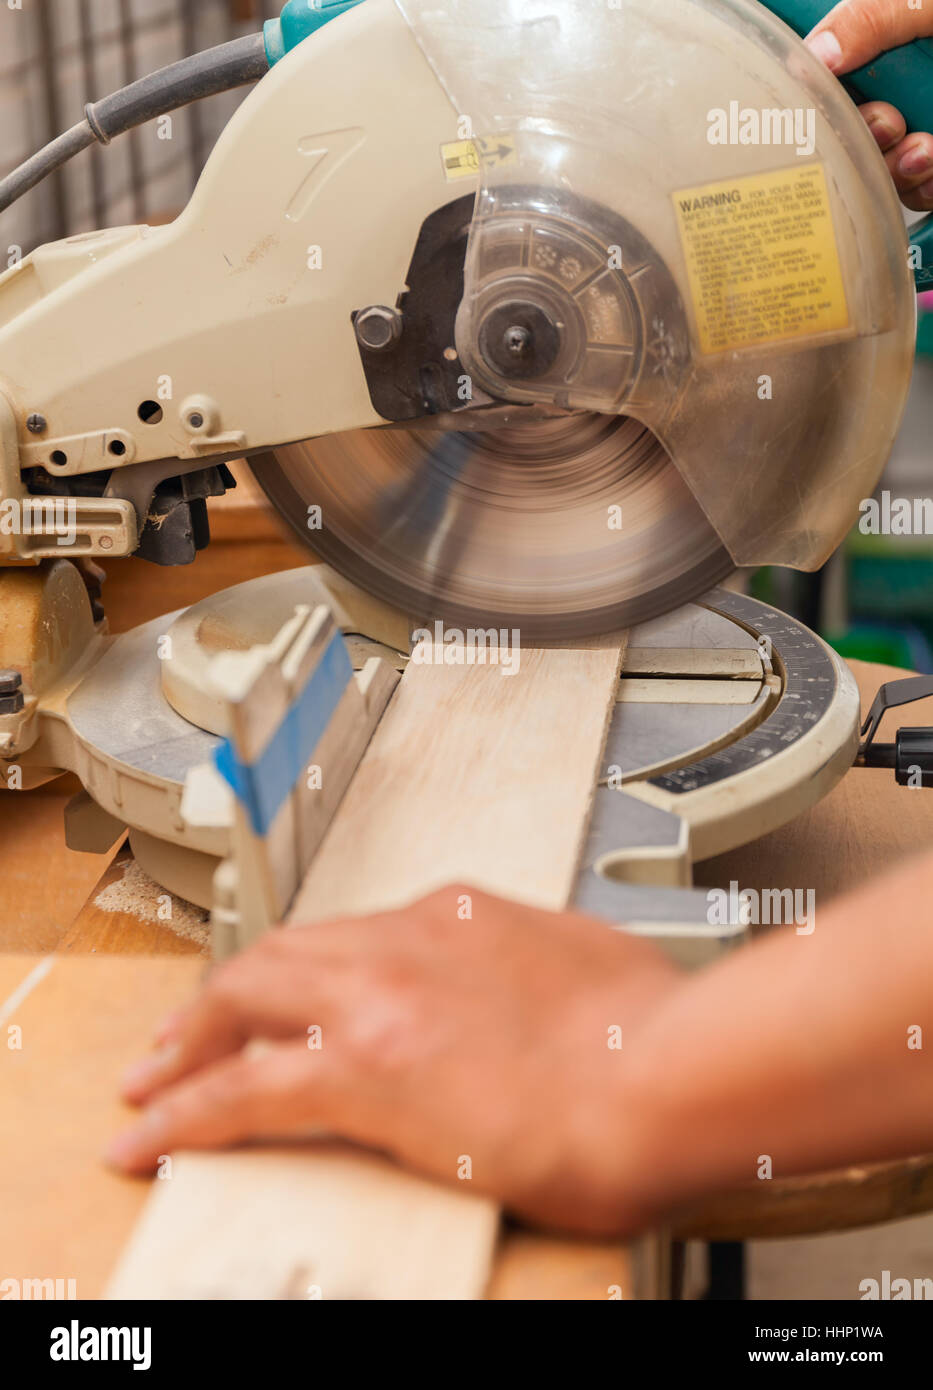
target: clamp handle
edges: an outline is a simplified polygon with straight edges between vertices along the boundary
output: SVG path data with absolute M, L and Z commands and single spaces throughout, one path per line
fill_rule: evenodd
M 859 104 L 872 100 L 885 101 L 896 107 L 905 118 L 909 131 L 933 131 L 933 41 L 919 39 L 881 55 L 869 64 L 846 75 L 840 79 L 850 96 Z M 766 7 L 803 38 L 835 7 L 826 0 L 762 0 Z M 918 291 L 933 288 L 933 213 L 909 230 L 910 244 L 920 250 L 920 266 L 914 271 Z

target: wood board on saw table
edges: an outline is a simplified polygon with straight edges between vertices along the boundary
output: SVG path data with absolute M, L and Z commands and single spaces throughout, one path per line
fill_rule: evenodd
M 117 1175 L 101 1162 L 105 1142 L 130 1116 L 117 1099 L 120 1072 L 139 1052 L 164 1014 L 189 998 L 203 972 L 203 963 L 192 958 L 54 957 L 0 957 L 0 1024 L 21 1030 L 19 1047 L 0 1050 L 0 1190 L 16 1197 L 0 1213 L 0 1279 L 74 1279 L 76 1298 L 97 1298 L 148 1195 L 147 1184 Z M 493 1205 L 391 1170 L 369 1155 L 324 1153 L 310 1165 L 299 1147 L 208 1155 L 184 1154 L 172 1179 L 157 1182 L 148 1212 L 165 1279 L 160 1297 L 309 1297 L 308 1287 L 318 1285 L 324 1297 L 372 1298 L 371 1284 L 356 1275 L 349 1232 L 381 1257 L 380 1285 L 407 1297 L 406 1270 L 411 1268 L 423 1294 L 426 1269 L 439 1284 L 438 1297 L 456 1298 L 486 1287 L 497 1225 Z M 170 1190 L 190 1204 L 185 1229 L 158 1230 L 161 1206 Z M 131 1297 L 150 1272 L 129 1264 L 110 1295 Z
M 611 711 L 616 698 L 624 635 L 574 647 L 522 650 L 515 675 L 493 665 L 410 663 L 296 898 L 289 921 L 303 922 L 400 906 L 454 880 L 557 910 L 567 905 L 573 890 Z M 440 1207 L 437 1186 L 401 1174 L 387 1159 L 365 1158 L 345 1148 L 342 1155 L 305 1153 L 297 1169 L 292 1154 L 249 1151 L 223 1155 L 179 1155 L 177 1176 L 157 1192 L 117 1271 L 113 1287 L 123 1297 L 275 1297 L 299 1279 L 320 1283 L 307 1271 L 323 1265 L 335 1288 L 370 1298 L 479 1298 L 488 1279 L 497 1222 L 494 1206 L 462 1191 L 444 1190 Z M 203 1192 L 213 1192 L 207 1232 L 230 1224 L 240 1249 L 268 1239 L 270 1211 L 296 1211 L 320 1233 L 320 1244 L 299 1261 L 292 1241 L 268 1245 L 260 1289 L 227 1250 L 218 1262 L 214 1241 L 199 1239 L 192 1213 L 203 1209 Z M 397 1219 L 398 1241 L 414 1230 L 428 1233 L 438 1256 L 414 1255 L 401 1294 L 398 1262 L 385 1256 L 389 1218 Z M 261 1211 L 243 1198 L 261 1182 L 264 1195 Z M 358 1202 L 338 1198 L 338 1193 L 357 1192 Z M 432 1221 L 422 1217 L 434 1205 Z
M 490 1279 L 498 1222 L 494 1203 L 416 1177 L 371 1154 L 336 1145 L 317 1145 L 312 1156 L 303 1145 L 211 1153 L 184 1152 L 176 1157 L 171 1181 L 156 1182 L 139 1227 L 106 1293 L 109 1298 L 137 1298 L 145 1288 L 161 1299 L 459 1300 L 480 1298 Z
M 0 955 L 0 1028 L 6 1041 L 9 1026 L 21 1028 L 22 1047 L 0 1049 L 0 1280 L 61 1280 L 69 1297 L 100 1299 L 112 1268 L 146 1202 L 150 1185 L 115 1174 L 100 1159 L 107 1140 L 130 1116 L 116 1097 L 121 1069 L 141 1053 L 161 1016 L 189 998 L 204 972 L 203 960 L 87 955 L 76 956 Z M 659 1237 L 631 1247 L 618 1243 L 569 1242 L 511 1230 L 500 1244 L 485 1297 L 496 1300 L 606 1299 L 615 1287 L 628 1299 L 643 1289 L 654 1295 L 661 1282 L 651 1267 L 663 1245 Z M 437 1286 L 451 1291 L 479 1278 L 488 1256 L 477 1242 L 483 1227 L 471 1222 L 466 1249 L 477 1265 L 463 1261 L 451 1271 L 449 1248 L 435 1258 L 434 1242 L 448 1239 L 452 1220 L 462 1228 L 461 1197 L 455 1193 L 456 1210 L 426 1202 L 418 1182 L 418 1221 L 413 1234 L 408 1231 L 410 1179 L 400 1174 L 396 1209 L 381 1210 L 382 1238 L 395 1241 L 395 1266 L 416 1251 L 431 1263 Z M 293 1242 L 292 1278 L 277 1289 L 279 1296 L 304 1299 L 345 1277 L 345 1254 L 311 1241 L 307 1250 Z M 255 1165 L 277 1156 L 257 1151 L 252 1156 L 254 1176 L 266 1172 Z M 398 1238 L 386 1229 L 388 1218 L 405 1227 Z M 347 1164 L 340 1180 L 347 1201 L 347 1176 L 355 1171 Z M 406 1271 L 396 1268 L 396 1289 L 405 1287 Z M 241 1260 L 240 1278 L 250 1273 Z M 352 1292 L 366 1296 L 357 1281 Z M 294 1164 L 296 1149 L 286 1151 Z
M 554 910 L 567 906 L 578 868 L 608 723 L 616 696 L 624 639 L 617 637 L 571 647 L 521 650 L 520 670 L 509 676 L 502 667 L 420 664 L 416 652 L 293 904 L 288 921 L 299 923 L 399 906 L 455 881 Z

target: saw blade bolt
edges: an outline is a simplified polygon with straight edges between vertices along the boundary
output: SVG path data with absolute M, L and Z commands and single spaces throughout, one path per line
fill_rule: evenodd
M 356 315 L 354 326 L 358 342 L 370 351 L 384 351 L 399 339 L 402 327 L 401 314 L 395 309 L 385 306 L 371 306 L 362 310 Z
M 532 345 L 532 336 L 529 330 L 517 325 L 513 325 L 506 332 L 504 339 L 505 346 L 508 352 L 517 357 L 523 357 Z
M 560 354 L 562 339 L 560 327 L 551 314 L 534 302 L 508 299 L 490 309 L 481 323 L 478 338 L 480 353 L 493 370 L 510 379 L 525 379 L 542 376 L 550 370 Z

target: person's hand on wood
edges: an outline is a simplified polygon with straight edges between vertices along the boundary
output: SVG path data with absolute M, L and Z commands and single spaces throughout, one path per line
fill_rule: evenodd
M 651 943 L 571 913 L 551 914 L 459 888 L 446 889 L 401 912 L 275 932 L 213 974 L 197 1001 L 164 1028 L 158 1052 L 127 1079 L 126 1096 L 146 1108 L 140 1122 L 115 1141 L 109 1158 L 124 1170 L 143 1173 L 171 1151 L 323 1132 L 386 1151 L 408 1167 L 450 1183 L 466 1182 L 534 1221 L 588 1232 L 628 1233 L 684 1201 L 741 1182 L 799 1174 L 843 1163 L 910 1156 L 933 1149 L 933 905 L 933 857 L 906 866 L 822 910 L 812 935 L 784 928 L 693 975 L 682 973 Z
M 545 913 L 457 887 L 436 893 L 407 910 L 365 919 L 278 930 L 214 972 L 197 1002 L 163 1030 L 160 1050 L 127 1078 L 126 1098 L 148 1106 L 142 1124 L 115 1143 L 110 1159 L 130 1171 L 151 1171 L 159 1156 L 178 1148 L 222 1146 L 249 1139 L 303 1134 L 314 1128 L 379 1149 L 423 1173 L 493 1195 L 517 1211 L 544 1223 L 596 1230 L 631 1226 L 650 1207 L 650 1193 L 635 1186 L 630 1175 L 641 1169 L 639 1116 L 648 1112 L 635 1102 L 634 1038 L 642 1022 L 680 982 L 681 975 L 653 945 L 582 917 Z
M 405 910 L 364 919 L 278 930 L 213 974 L 197 1001 L 163 1030 L 159 1051 L 127 1079 L 126 1096 L 146 1108 L 139 1125 L 116 1139 L 109 1158 L 127 1171 L 145 1173 L 170 1151 L 325 1132 L 385 1151 L 409 1167 L 453 1184 L 462 1180 L 536 1222 L 597 1233 L 628 1233 L 684 1201 L 734 1184 L 813 1171 L 835 1164 L 910 1156 L 933 1149 L 933 953 L 932 858 L 921 859 L 822 909 L 812 935 L 784 928 L 692 975 L 679 971 L 654 944 L 571 913 L 550 914 L 457 887 L 444 890 Z
M 867 64 L 883 53 L 919 38 L 933 36 L 933 5 L 912 6 L 905 0 L 843 0 L 815 28 L 806 40 L 809 48 L 839 77 Z M 933 134 L 921 132 L 906 133 L 906 123 L 900 112 L 890 103 L 874 101 L 862 105 L 860 109 L 884 155 L 898 192 L 904 205 L 913 211 L 929 211 L 933 206 Z

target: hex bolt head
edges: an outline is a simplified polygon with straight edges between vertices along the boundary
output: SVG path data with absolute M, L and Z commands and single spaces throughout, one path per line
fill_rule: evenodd
M 47 421 L 45 417 L 39 413 L 33 412 L 27 418 L 26 423 L 26 427 L 29 432 L 35 434 L 41 434 L 47 429 Z
M 22 675 L 18 670 L 10 669 L 2 669 L 0 673 L 0 715 L 9 715 L 21 712 L 24 707 L 24 697 L 22 691 Z
M 355 331 L 359 344 L 371 351 L 384 351 L 400 338 L 402 327 L 402 316 L 397 310 L 386 306 L 371 306 L 357 313 L 354 323 Z

